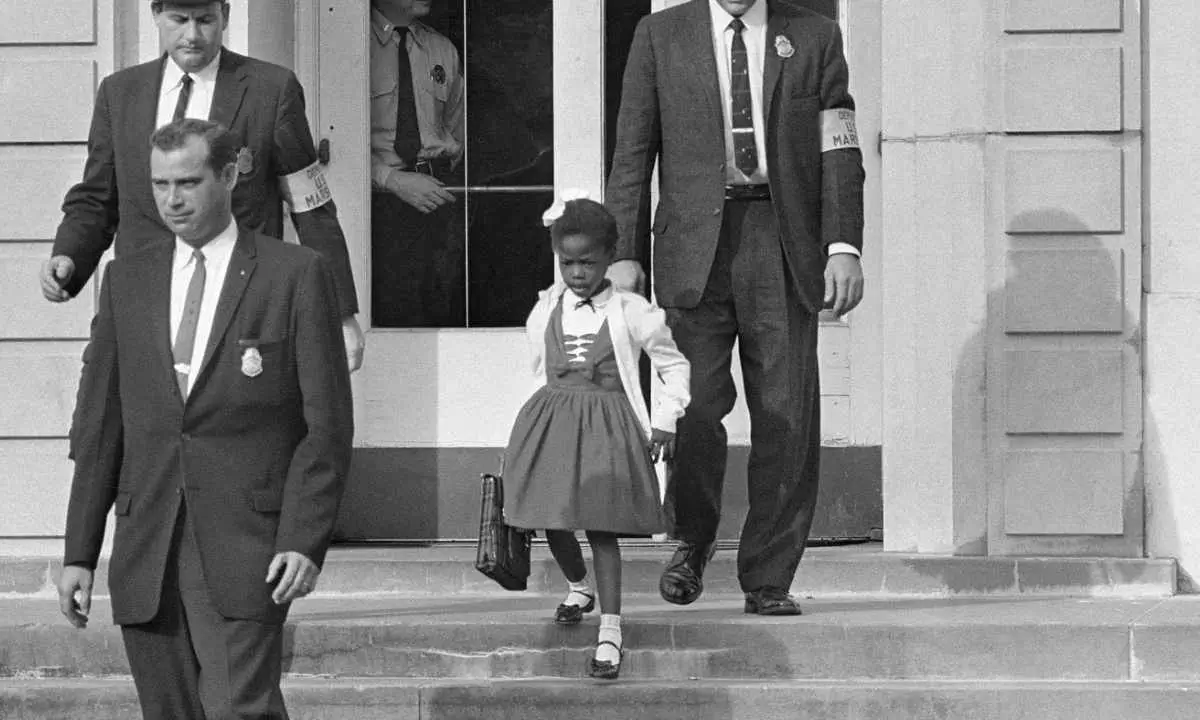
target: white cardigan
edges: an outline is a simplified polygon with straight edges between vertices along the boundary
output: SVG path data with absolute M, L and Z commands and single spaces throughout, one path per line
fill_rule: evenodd
M 690 365 L 675 344 L 665 319 L 665 312 L 639 295 L 614 288 L 613 295 L 604 310 L 613 344 L 620 377 L 625 393 L 639 420 L 648 439 L 652 428 L 674 433 L 677 419 L 682 416 L 689 401 Z M 545 334 L 551 314 L 568 288 L 561 282 L 539 293 L 539 299 L 527 319 L 526 332 L 532 357 L 532 370 L 538 388 L 546 383 L 545 354 Z M 639 356 L 644 349 L 664 386 L 657 395 L 652 419 L 647 413 L 639 377 Z

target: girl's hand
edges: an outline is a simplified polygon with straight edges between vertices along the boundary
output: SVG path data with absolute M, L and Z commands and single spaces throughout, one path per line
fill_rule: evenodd
M 674 457 L 675 445 L 675 434 L 655 428 L 652 431 L 649 448 L 651 460 L 657 463 L 661 455 L 663 460 L 669 461 Z

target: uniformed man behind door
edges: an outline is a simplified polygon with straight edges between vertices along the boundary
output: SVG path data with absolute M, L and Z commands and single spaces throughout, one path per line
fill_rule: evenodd
M 457 50 L 449 40 L 419 20 L 429 14 L 433 0 L 372 0 L 371 30 L 372 282 L 372 320 L 375 327 L 460 327 L 465 325 L 464 212 L 461 200 L 462 172 L 464 113 L 462 71 Z

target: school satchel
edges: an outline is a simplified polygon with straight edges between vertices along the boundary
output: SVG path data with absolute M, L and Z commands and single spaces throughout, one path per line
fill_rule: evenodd
M 530 573 L 531 533 L 507 525 L 503 518 L 503 482 L 501 477 L 489 473 L 481 474 L 481 515 L 475 568 L 508 590 L 525 590 Z

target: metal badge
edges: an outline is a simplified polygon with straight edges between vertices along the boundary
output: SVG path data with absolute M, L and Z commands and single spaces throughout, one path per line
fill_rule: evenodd
M 789 38 L 783 35 L 777 35 L 775 39 L 775 49 L 778 56 L 784 59 L 789 58 L 794 55 L 795 50 Z
M 261 355 L 256 347 L 247 347 L 244 351 L 242 357 L 241 370 L 244 375 L 249 378 L 254 378 L 261 374 L 263 370 Z
M 237 167 L 239 174 L 243 175 L 248 174 L 253 170 L 253 153 L 248 147 L 244 147 L 239 150 L 237 157 Z

